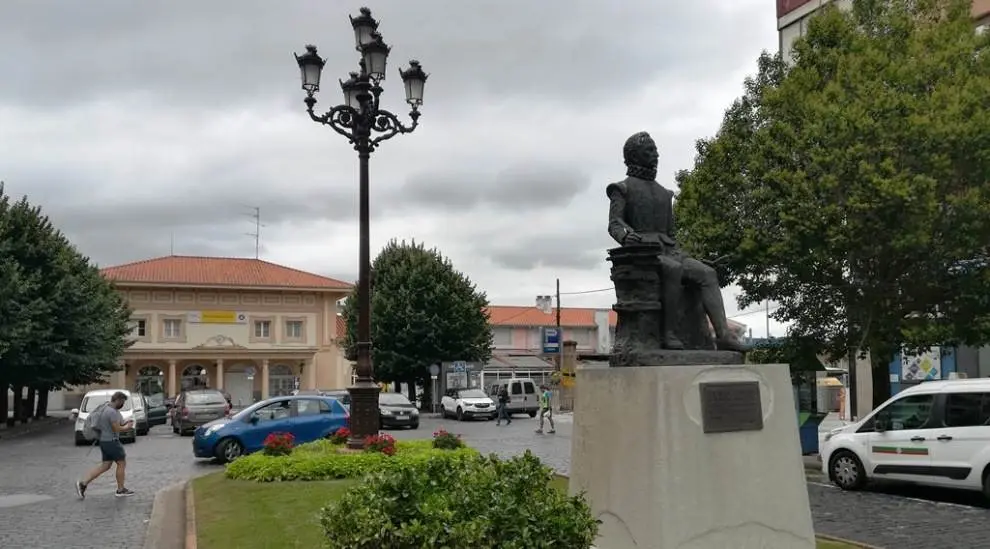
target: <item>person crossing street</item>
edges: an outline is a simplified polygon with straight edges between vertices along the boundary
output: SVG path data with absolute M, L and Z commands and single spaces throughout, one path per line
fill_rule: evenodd
M 553 418 L 551 401 L 552 395 L 550 388 L 543 383 L 540 387 L 541 391 L 539 399 L 539 426 L 535 433 L 542 434 L 544 433 L 543 427 L 545 418 L 549 423 L 550 430 L 547 432 L 550 434 L 556 433 Z

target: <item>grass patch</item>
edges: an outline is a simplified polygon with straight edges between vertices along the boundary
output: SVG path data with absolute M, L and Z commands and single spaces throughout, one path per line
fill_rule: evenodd
M 292 481 L 269 483 L 229 479 L 221 472 L 193 479 L 198 545 L 199 549 L 225 549 L 231 547 L 242 549 L 300 548 L 309 549 L 323 545 L 323 535 L 319 513 L 326 504 L 338 498 L 357 480 L 311 481 Z M 859 546 L 818 539 L 817 549 L 855 549 Z M 568 478 L 557 476 L 551 483 L 557 490 L 566 491 L 568 487 Z

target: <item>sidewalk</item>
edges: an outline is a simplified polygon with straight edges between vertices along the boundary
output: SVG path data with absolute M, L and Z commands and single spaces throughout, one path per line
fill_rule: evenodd
M 57 427 L 65 424 L 69 422 L 69 411 L 49 411 L 47 417 L 34 419 L 25 424 L 19 424 L 9 427 L 4 424 L 0 424 L 0 440 L 9 440 L 30 433 Z

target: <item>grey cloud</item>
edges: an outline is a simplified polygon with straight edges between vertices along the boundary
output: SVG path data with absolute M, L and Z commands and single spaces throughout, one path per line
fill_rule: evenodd
M 292 52 L 301 50 L 304 43 L 315 42 L 328 60 L 324 88 L 338 102 L 336 80 L 356 68 L 357 56 L 352 47 L 347 7 L 334 2 L 273 2 L 269 0 L 154 1 L 92 0 L 77 3 L 58 0 L 4 0 L 0 16 L 0 74 L 5 75 L 0 102 L 47 106 L 76 103 L 115 94 L 144 93 L 170 104 L 193 103 L 217 108 L 262 97 L 279 97 L 289 103 L 301 99 Z M 468 4 L 437 0 L 387 0 L 373 6 L 387 41 L 394 46 L 389 81 L 397 105 L 401 94 L 395 83 L 395 67 L 418 57 L 432 75 L 427 87 L 427 104 L 458 104 L 486 97 L 500 100 L 515 96 L 552 98 L 556 102 L 600 103 L 630 92 L 662 71 L 716 64 L 714 70 L 733 68 L 733 55 L 720 55 L 726 36 L 740 32 L 738 15 L 721 15 L 703 2 L 683 2 L 572 0 L 568 1 L 474 0 Z M 678 26 L 664 25 L 664 21 L 678 21 Z
M 535 222 L 525 225 L 529 230 L 514 238 L 508 235 L 493 233 L 487 238 L 478 239 L 475 246 L 476 253 L 490 258 L 497 266 L 513 270 L 525 271 L 541 267 L 552 268 L 591 269 L 602 266 L 605 260 L 605 250 L 609 246 L 603 223 L 595 223 L 597 220 L 573 219 L 573 231 L 566 233 L 558 233 L 561 227 L 555 223 L 539 224 Z
M 424 205 L 437 206 L 450 210 L 464 210 L 484 205 L 519 211 L 529 211 L 554 206 L 565 206 L 577 195 L 587 189 L 592 182 L 590 177 L 569 166 L 536 162 L 516 165 L 494 173 L 488 173 L 479 170 L 473 171 L 429 172 L 412 175 L 389 201 L 393 207 L 404 207 Z

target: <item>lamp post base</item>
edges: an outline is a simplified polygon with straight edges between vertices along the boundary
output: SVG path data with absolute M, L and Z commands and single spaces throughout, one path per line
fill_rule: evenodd
M 359 380 L 354 386 L 347 388 L 351 397 L 350 422 L 351 437 L 348 441 L 347 446 L 352 449 L 364 449 L 364 442 L 366 437 L 378 434 L 379 428 L 379 409 L 378 402 L 380 390 L 379 386 L 373 382 Z

